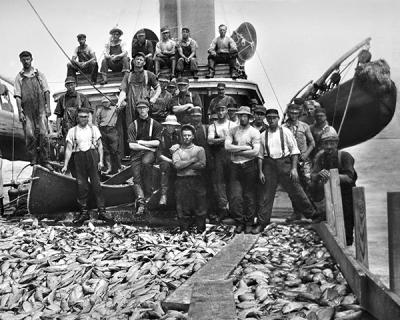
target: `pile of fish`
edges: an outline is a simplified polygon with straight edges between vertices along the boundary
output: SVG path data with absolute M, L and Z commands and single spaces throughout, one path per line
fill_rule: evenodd
M 186 319 L 186 315 L 176 311 L 164 312 L 160 303 L 172 292 L 219 251 L 233 236 L 229 228 L 211 227 L 201 235 L 172 233 L 167 231 L 116 225 L 112 227 L 96 227 L 92 224 L 78 228 L 59 226 L 52 227 L 41 224 L 34 220 L 16 224 L 0 224 L 0 319 L 162 319 Z
M 235 286 L 234 295 L 239 319 L 257 319 L 270 320 L 277 319 L 282 320 L 286 319 L 297 320 L 365 319 L 364 314 L 337 266 L 315 232 L 298 225 L 281 225 L 271 224 L 260 237 L 256 245 L 245 257 L 232 276 Z

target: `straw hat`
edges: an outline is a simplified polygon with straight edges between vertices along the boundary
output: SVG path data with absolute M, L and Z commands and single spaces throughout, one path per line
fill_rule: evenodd
M 164 122 L 162 122 L 162 125 L 169 125 L 180 126 L 180 124 L 177 120 L 176 116 L 174 115 L 167 115 L 167 116 Z

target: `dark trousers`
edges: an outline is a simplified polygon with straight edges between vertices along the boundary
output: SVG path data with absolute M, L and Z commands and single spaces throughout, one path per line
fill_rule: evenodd
M 185 67 L 191 71 L 192 72 L 197 72 L 198 70 L 198 65 L 197 60 L 196 58 L 192 58 L 189 62 L 186 62 L 184 58 L 180 57 L 177 62 L 176 69 L 178 73 L 182 73 L 184 71 Z
M 263 165 L 263 171 L 266 181 L 264 185 L 262 185 L 263 190 L 260 199 L 258 217 L 259 224 L 265 226 L 270 222 L 274 200 L 278 183 L 280 183 L 288 194 L 293 206 L 294 207 L 298 208 L 305 217 L 311 217 L 315 214 L 315 210 L 310 202 L 310 201 L 299 183 L 293 182 L 290 177 L 291 163 L 290 157 L 278 159 L 264 158 Z
M 176 191 L 176 207 L 178 219 L 180 219 L 181 225 L 186 225 L 190 224 L 193 218 L 198 226 L 203 226 L 207 212 L 206 201 L 207 203 L 206 190 L 202 176 L 189 176 L 181 177 L 177 176 L 175 185 Z
M 155 71 L 157 74 L 159 71 L 160 67 L 166 66 L 167 67 L 171 67 L 171 73 L 173 74 L 175 71 L 176 62 L 176 58 L 175 55 L 163 55 L 162 57 L 158 56 L 154 57 Z
M 347 245 L 352 245 L 353 241 L 354 218 L 352 188 L 352 186 L 342 186 L 341 184 L 341 191 L 343 210 L 344 220 L 346 239 Z
M 152 194 L 152 167 L 155 160 L 155 156 L 154 152 L 148 151 L 139 151 L 134 153 L 132 157 L 131 167 L 133 176 L 133 183 L 135 184 L 138 195 L 135 195 L 139 198 L 148 197 Z
M 75 152 L 73 160 L 76 172 L 76 176 L 78 188 L 78 203 L 81 210 L 87 209 L 87 203 L 89 192 L 89 187 L 90 185 L 92 190 L 95 198 L 98 209 L 104 209 L 105 205 L 104 199 L 100 183 L 100 178 L 98 172 L 98 163 L 99 159 L 98 156 L 97 151 L 93 149 L 89 149 L 88 151 L 82 152 L 84 151 Z M 90 179 L 90 184 L 88 180 L 88 179 Z
M 167 195 L 168 191 L 173 183 L 176 173 L 174 168 L 172 164 L 168 162 L 164 161 L 161 161 L 159 165 L 160 166 L 161 176 L 161 182 L 160 180 L 161 188 L 161 194 L 163 195 Z
M 45 114 L 40 114 L 35 120 L 26 115 L 26 120 L 23 125 L 25 136 L 25 140 L 27 151 L 29 155 L 30 160 L 32 164 L 43 164 L 47 163 L 48 159 L 48 139 L 46 129 L 47 131 L 47 119 Z
M 209 69 L 214 70 L 215 70 L 215 64 L 221 64 L 225 63 L 229 64 L 229 65 L 231 72 L 235 69 L 236 69 L 236 64 L 237 52 L 236 54 L 224 53 L 217 53 L 215 56 L 211 55 L 208 56 L 208 61 Z
M 128 72 L 129 70 L 129 57 L 125 56 L 115 61 L 112 61 L 111 58 L 104 58 L 101 63 L 101 66 L 100 73 L 105 74 L 107 74 L 109 69 L 111 69 L 113 73 L 114 72 Z
M 255 188 L 257 175 L 257 169 L 255 159 L 242 164 L 231 163 L 230 170 L 230 195 L 231 199 L 230 206 L 230 211 L 237 224 L 251 225 L 254 223 L 255 211 L 255 202 L 256 192 Z
M 154 72 L 154 64 L 153 57 L 146 57 L 145 60 L 146 63 L 144 67 L 145 70 L 150 70 L 148 71 Z
M 104 153 L 107 155 L 110 155 L 111 163 L 111 173 L 116 173 L 121 166 L 121 160 L 119 150 L 119 136 L 118 131 L 116 127 L 108 126 L 101 126 L 100 130 L 102 137 L 102 141 L 104 149 Z
M 227 193 L 229 182 L 229 177 L 231 164 L 230 155 L 223 147 L 222 148 L 213 152 L 213 159 L 214 163 L 212 172 L 211 177 L 214 191 L 217 202 L 217 206 L 219 210 L 226 208 L 228 204 L 228 198 Z
M 88 64 L 84 67 L 78 67 L 75 61 L 71 62 L 73 63 L 68 63 L 67 66 L 67 76 L 71 76 L 76 77 L 76 73 L 77 71 L 82 72 L 85 74 L 90 74 L 91 76 L 91 81 L 95 83 L 97 82 L 98 70 L 98 63 L 95 61 L 93 61 Z

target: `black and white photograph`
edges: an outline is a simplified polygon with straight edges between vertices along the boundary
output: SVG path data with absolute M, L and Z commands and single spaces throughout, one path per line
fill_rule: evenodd
M 400 1 L 394 0 L 159 0 L 0 0 L 2 45 L 0 55 L 0 320 L 134 320 L 138 319 L 199 320 L 400 320 L 400 113 L 397 99 L 400 82 Z

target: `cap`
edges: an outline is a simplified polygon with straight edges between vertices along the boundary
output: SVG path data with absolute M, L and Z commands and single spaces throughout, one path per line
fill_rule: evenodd
M 256 113 L 263 113 L 261 114 L 265 115 L 267 110 L 266 109 L 266 108 L 262 106 L 258 106 L 253 110 L 255 114 Z
M 218 119 L 218 115 L 214 113 L 210 115 L 210 119 Z
M 147 56 L 142 52 L 136 52 L 133 57 L 134 58 L 138 57 L 136 56 L 140 56 L 144 58 Z
M 250 107 L 246 106 L 241 106 L 237 112 L 236 110 L 236 114 L 246 114 L 250 116 L 254 116 L 253 115 L 251 112 Z
M 65 80 L 65 84 L 70 83 L 76 83 L 76 79 L 72 76 L 67 76 Z
M 180 124 L 177 120 L 177 117 L 174 115 L 167 115 L 165 121 L 161 123 L 164 125 L 171 125 L 180 126 Z
M 202 116 L 202 111 L 201 107 L 193 107 L 191 115 L 198 115 Z
M 300 113 L 300 106 L 296 104 L 290 104 L 289 106 L 288 104 L 287 111 L 291 110 L 294 111 L 299 111 Z
M 295 98 L 293 101 L 293 103 L 299 105 L 303 105 L 305 101 L 303 98 Z
M 174 81 L 170 81 L 168 85 L 166 86 L 172 88 L 176 88 L 176 83 Z
M 250 100 L 250 104 L 252 105 L 256 104 L 257 105 L 259 103 L 257 99 L 253 98 L 251 99 Z
M 183 26 L 185 27 L 182 27 L 182 31 L 187 30 L 185 31 L 190 32 L 190 30 L 187 26 Z
M 238 107 L 235 105 L 232 105 L 228 106 L 227 110 L 228 108 L 228 111 L 234 111 L 238 110 Z
M 145 30 L 144 29 L 140 29 L 139 31 L 138 29 L 137 36 L 142 35 L 146 35 Z
M 218 83 L 217 86 L 217 88 L 225 88 L 226 86 L 226 84 L 224 83 Z
M 169 27 L 167 26 L 165 26 L 160 29 L 161 33 L 170 32 Z
M 225 108 L 228 107 L 224 104 L 220 102 L 221 103 L 218 103 L 215 107 L 215 109 Z
M 314 114 L 321 113 L 325 114 L 326 116 L 326 112 L 325 108 L 319 107 L 315 109 Z
M 23 51 L 19 54 L 19 58 L 26 57 L 31 57 L 32 59 L 32 54 L 28 51 Z
M 190 79 L 181 77 L 177 79 L 177 83 L 178 85 L 181 84 L 189 84 L 189 80 Z
M 167 78 L 164 76 L 160 76 L 158 79 L 159 82 L 170 82 L 169 78 Z
M 82 34 L 78 34 L 77 37 L 78 40 L 82 38 L 85 38 L 86 40 L 86 35 L 81 33 Z
M 273 108 L 268 109 L 266 111 L 266 115 L 275 115 L 279 117 L 279 113 L 277 109 Z
M 123 33 L 123 32 L 120 28 L 116 27 L 115 27 L 111 29 L 109 33 L 111 35 L 116 32 L 118 32 L 121 36 Z
M 136 108 L 143 108 L 147 107 L 148 109 L 149 105 L 149 102 L 146 100 L 139 100 L 136 105 Z
M 77 114 L 82 113 L 89 114 L 90 112 L 91 111 L 87 108 L 83 107 L 82 108 L 78 108 L 77 112 L 79 113 Z
M 193 125 L 189 124 L 184 124 L 183 126 L 182 124 L 181 131 L 182 133 L 185 130 L 189 130 L 193 132 L 191 133 L 195 134 L 196 131 Z
M 328 131 L 323 133 L 321 136 L 321 141 L 338 141 L 339 139 L 339 137 L 335 130 L 328 130 Z

